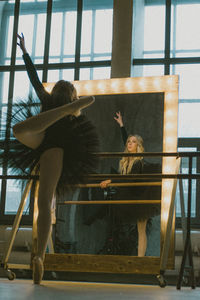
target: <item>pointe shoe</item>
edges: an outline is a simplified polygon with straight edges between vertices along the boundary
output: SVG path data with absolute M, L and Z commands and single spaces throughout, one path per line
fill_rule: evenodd
M 86 97 L 82 97 L 76 100 L 69 104 L 71 111 L 72 109 L 72 114 L 76 115 L 80 114 L 80 111 L 85 108 L 89 106 L 93 103 L 94 103 L 95 99 L 93 96 L 84 96 Z
M 34 284 L 40 284 L 42 280 L 44 272 L 43 262 L 41 258 L 39 256 L 35 256 L 33 259 L 32 263 L 33 271 L 33 280 Z

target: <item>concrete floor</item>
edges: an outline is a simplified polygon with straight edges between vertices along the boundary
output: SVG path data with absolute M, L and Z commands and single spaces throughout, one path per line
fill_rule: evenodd
M 134 299 L 141 300 L 188 300 L 195 300 L 200 298 L 200 288 L 192 289 L 189 287 L 182 287 L 181 290 L 177 290 L 175 286 L 166 286 L 164 289 L 158 286 L 148 285 L 118 284 L 102 283 L 96 283 L 53 281 L 43 281 L 42 285 L 38 286 L 33 284 L 31 280 L 22 280 L 16 279 L 10 282 L 8 279 L 0 278 L 0 299 L 3 300 L 40 300 L 60 300 L 64 299 L 71 300 L 119 300 L 117 299 L 124 300 Z

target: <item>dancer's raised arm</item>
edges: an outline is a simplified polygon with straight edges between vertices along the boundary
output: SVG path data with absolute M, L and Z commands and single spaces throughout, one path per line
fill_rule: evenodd
M 17 34 L 18 40 L 17 44 L 20 48 L 21 49 L 23 54 L 22 56 L 25 63 L 26 68 L 30 81 L 34 88 L 36 93 L 40 100 L 43 105 L 45 103 L 46 97 L 48 93 L 45 90 L 38 76 L 37 72 L 33 63 L 28 53 L 25 45 L 25 41 L 23 33 L 21 35 Z

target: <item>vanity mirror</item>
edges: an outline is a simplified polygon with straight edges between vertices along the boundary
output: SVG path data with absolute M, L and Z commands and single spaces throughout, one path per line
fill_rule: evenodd
M 177 125 L 178 103 L 178 76 L 162 76 L 158 77 L 124 78 L 103 80 L 81 81 L 74 82 L 79 96 L 94 95 L 96 99 L 95 103 L 83 112 L 89 117 L 96 126 L 99 135 L 101 152 L 123 152 L 123 143 L 119 126 L 114 119 L 115 113 L 120 111 L 123 117 L 124 124 L 128 133 L 141 135 L 144 141 L 145 152 L 177 152 Z M 160 215 L 152 219 L 148 235 L 148 244 L 146 256 L 139 258 L 134 250 L 137 246 L 132 241 L 132 252 L 128 251 L 114 252 L 114 255 L 108 255 L 104 248 L 108 231 L 108 225 L 105 220 L 105 213 L 101 208 L 106 206 L 101 204 L 93 205 L 58 205 L 58 212 L 61 211 L 60 215 L 61 219 L 66 220 L 65 226 L 57 224 L 57 235 L 60 239 L 60 231 L 64 237 L 63 245 L 66 244 L 66 248 L 55 254 L 46 254 L 45 269 L 56 270 L 82 272 L 127 273 L 159 273 L 160 257 L 162 251 L 163 241 L 166 231 L 166 225 L 171 198 L 173 179 L 162 179 L 161 186 L 161 208 Z M 161 165 L 162 173 L 171 174 L 175 172 L 175 157 L 145 157 L 145 160 Z M 117 170 L 119 158 L 111 159 L 106 158 L 101 160 L 99 173 L 110 174 L 112 168 Z M 102 200 L 98 193 L 92 195 L 91 189 L 87 192 L 72 194 L 67 200 L 94 200 Z M 174 227 L 172 231 L 168 263 L 168 268 L 173 268 L 174 260 Z M 53 87 L 53 83 L 44 84 L 49 91 Z

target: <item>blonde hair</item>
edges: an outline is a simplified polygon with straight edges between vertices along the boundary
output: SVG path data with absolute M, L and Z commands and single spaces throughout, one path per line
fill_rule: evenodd
M 133 156 L 135 157 L 124 157 L 120 160 L 119 165 L 119 169 L 120 173 L 125 175 L 130 173 L 133 165 L 136 161 L 141 160 L 144 158 L 140 156 L 139 157 Z M 137 141 L 137 148 L 136 153 L 140 152 L 140 153 L 144 152 L 143 140 L 141 136 L 137 135 L 129 135 L 127 139 L 124 151 L 124 153 L 129 153 L 128 150 L 127 146 L 130 138 L 133 137 L 135 137 Z

